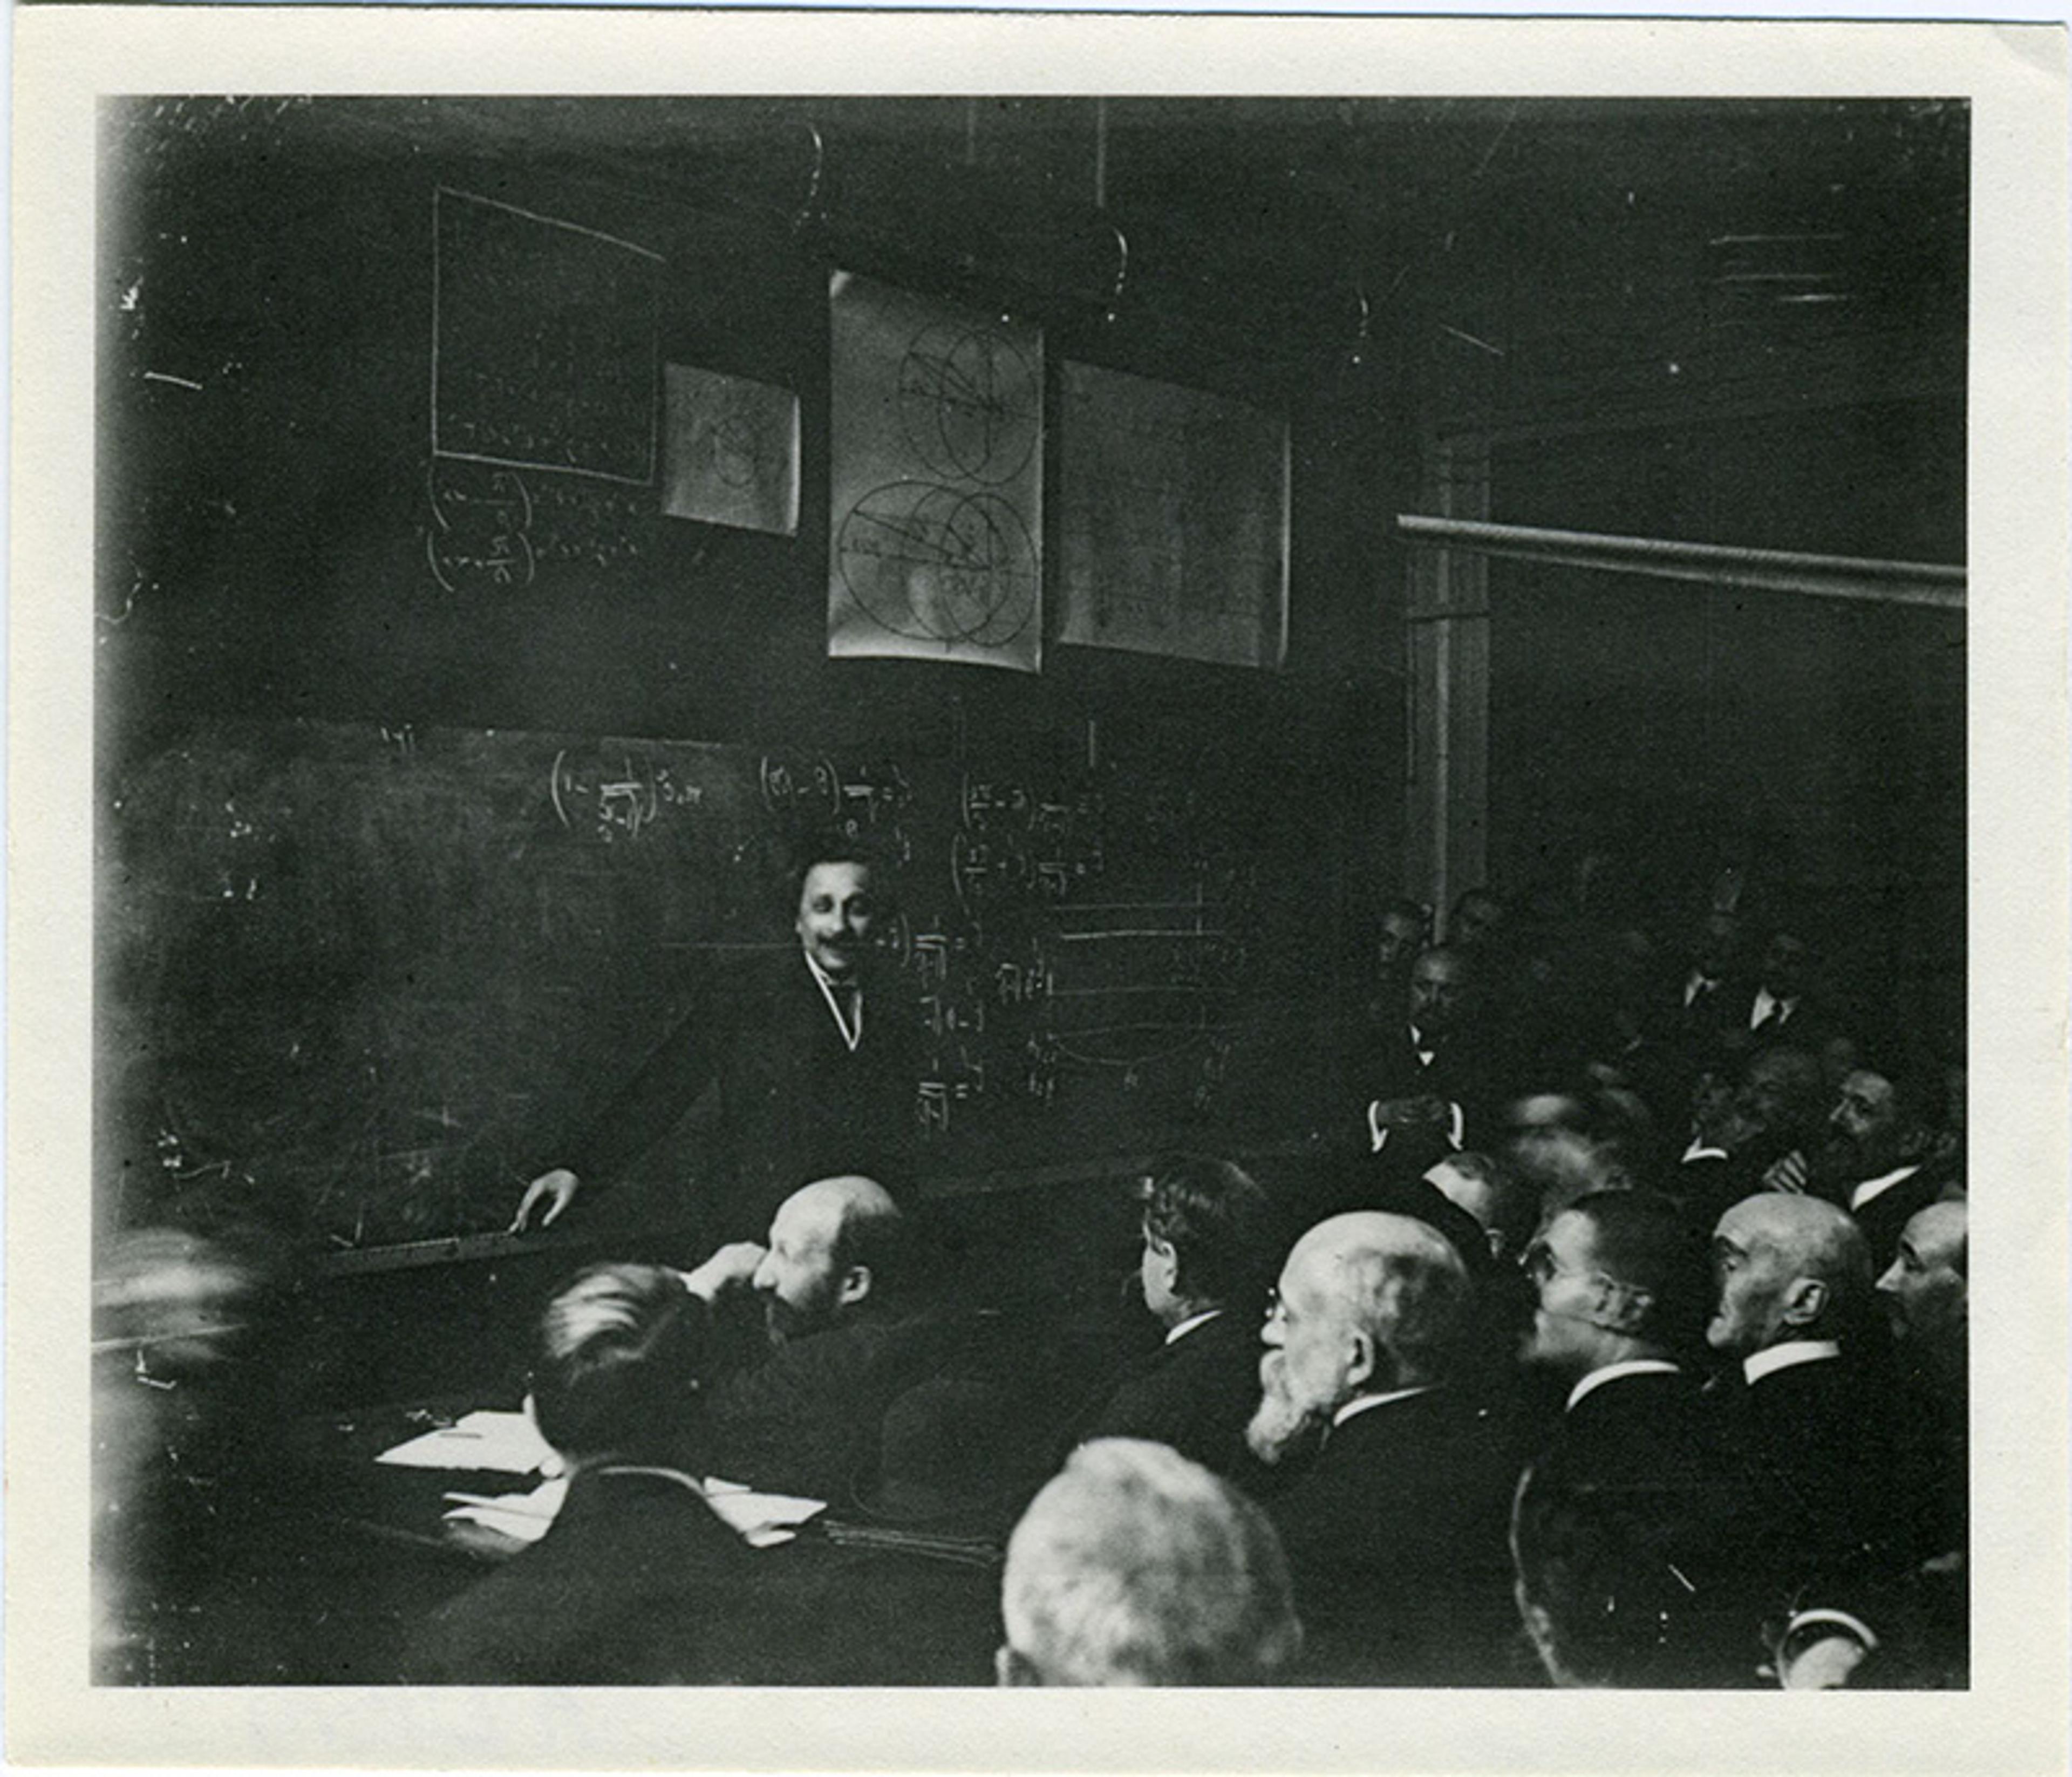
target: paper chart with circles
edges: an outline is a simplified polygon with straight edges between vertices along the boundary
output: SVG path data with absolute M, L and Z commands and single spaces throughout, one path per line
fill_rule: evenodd
M 832 363 L 829 652 L 836 656 L 889 656 L 986 664 L 1034 672 L 1040 666 L 1042 343 L 1038 329 L 837 273 L 831 283 Z

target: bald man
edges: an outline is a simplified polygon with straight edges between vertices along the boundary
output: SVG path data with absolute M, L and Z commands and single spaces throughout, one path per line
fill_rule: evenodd
M 1506 1520 L 1519 1465 L 1498 1421 L 1453 1382 L 1470 1304 L 1470 1278 L 1457 1250 L 1429 1225 L 1405 1216 L 1361 1211 L 1332 1217 L 1309 1229 L 1289 1253 L 1262 1335 L 1261 1399 L 1246 1434 L 1255 1456 L 1293 1477 L 1267 1503 L 1294 1575 L 1297 1610 L 1311 1639 L 1310 1674 L 1326 1682 L 1485 1684 L 1507 1681 L 1503 1652 L 1512 1639 Z
M 1751 1556 L 1768 1563 L 1779 1595 L 1797 1610 L 1794 1635 L 1839 1632 L 1874 1650 L 1881 1635 L 1871 1619 L 1889 1602 L 1891 1585 L 1915 1559 L 1912 1513 L 1921 1479 L 1904 1458 L 1893 1413 L 1890 1366 L 1873 1360 L 1871 1265 L 1864 1234 L 1847 1212 L 1821 1199 L 1769 1192 L 1743 1199 L 1720 1217 L 1712 1239 L 1716 1305 L 1706 1335 L 1712 1348 L 1737 1362 L 1744 1387 L 1721 1395 L 1725 1435 L 1738 1441 L 1752 1462 L 1765 1547 Z
M 742 1241 L 724 1246 L 683 1278 L 686 1287 L 722 1310 L 751 1306 L 759 1311 L 767 1341 L 758 1360 L 735 1369 L 714 1385 L 708 1401 L 717 1473 L 767 1490 L 844 1499 L 875 1467 L 884 1412 L 898 1395 L 936 1372 L 945 1353 L 943 1318 L 915 1298 L 906 1223 L 893 1198 L 876 1180 L 850 1174 L 806 1184 L 783 1202 L 771 1222 L 767 1247 Z

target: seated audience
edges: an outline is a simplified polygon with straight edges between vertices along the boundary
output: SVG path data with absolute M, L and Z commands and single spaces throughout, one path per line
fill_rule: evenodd
M 757 1556 L 710 1508 L 695 1477 L 705 1429 L 701 1380 L 707 1347 L 706 1309 L 664 1267 L 605 1264 L 582 1272 L 549 1304 L 541 1330 L 528 1407 L 542 1436 L 561 1455 L 571 1478 L 565 1502 L 543 1539 L 433 1615 L 412 1639 L 403 1663 L 412 1681 L 483 1684 L 696 1684 L 771 1681 L 782 1672 L 783 1627 L 749 1602 L 747 1576 Z
M 1745 1491 L 1704 1405 L 1692 1368 L 1711 1302 L 1708 1243 L 1668 1198 L 1637 1191 L 1591 1195 L 1555 1217 L 1524 1257 L 1538 1298 L 1523 1355 L 1572 1385 L 1558 1428 L 1519 1487 L 1512 1526 L 1522 1613 L 1536 1648 L 1556 1683 L 1656 1687 L 1745 1684 L 1754 1681 L 1762 1652 L 1760 1606 L 1751 1602 L 1733 1546 Z
M 1256 1476 L 1244 1435 L 1258 1394 L 1258 1330 L 1268 1280 L 1281 1253 L 1272 1207 L 1261 1187 L 1235 1164 L 1202 1155 L 1173 1155 L 1161 1161 L 1143 1183 L 1141 1285 L 1145 1306 L 1165 1331 L 1162 1343 L 1122 1376 L 1074 1429 L 1075 1440 L 1131 1437 L 1165 1443 L 1218 1474 L 1248 1485 Z
M 761 1350 L 713 1381 L 707 1403 L 714 1472 L 767 1490 L 827 1499 L 842 1498 L 875 1466 L 885 1410 L 898 1395 L 941 1368 L 949 1344 L 944 1318 L 917 1297 L 906 1223 L 891 1196 L 874 1180 L 849 1174 L 813 1182 L 785 1199 L 771 1223 L 768 1249 L 746 1242 L 724 1246 L 682 1280 L 688 1289 L 719 1307 L 738 1302 L 750 1288 L 765 1324 Z
M 1266 1502 L 1294 1575 L 1297 1607 L 1313 1643 L 1309 1675 L 1326 1682 L 1503 1683 L 1505 1652 L 1514 1638 L 1505 1531 L 1518 1466 L 1498 1417 L 1453 1381 L 1471 1302 L 1467 1269 L 1454 1248 L 1425 1223 L 1382 1212 L 1355 1212 L 1320 1222 L 1295 1244 L 1281 1270 L 1276 1305 L 1263 1330 L 1262 1397 L 1247 1435 L 1261 1461 L 1290 1470 L 1289 1485 Z
M 1061 1686 L 1256 1685 L 1285 1674 L 1302 1643 L 1285 1565 L 1270 1523 L 1240 1491 L 1162 1444 L 1106 1438 L 1082 1446 L 1030 1504 L 1009 1538 L 1001 1596 L 1005 1637 L 997 1659 L 1002 1684 Z

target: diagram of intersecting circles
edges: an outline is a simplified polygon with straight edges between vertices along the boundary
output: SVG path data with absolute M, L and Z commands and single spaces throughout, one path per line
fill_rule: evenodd
M 1022 634 L 1035 618 L 1038 577 L 1038 554 L 1026 521 L 1010 504 L 995 495 L 904 482 L 883 485 L 860 497 L 842 520 L 837 541 L 843 583 L 860 609 L 886 630 L 913 640 L 999 648 Z
M 1001 484 L 1018 474 L 1027 463 L 1037 442 L 1040 397 L 1038 376 L 1029 360 L 1010 340 L 985 331 L 937 326 L 917 335 L 900 364 L 898 383 L 898 413 L 907 441 L 923 463 L 946 479 Z

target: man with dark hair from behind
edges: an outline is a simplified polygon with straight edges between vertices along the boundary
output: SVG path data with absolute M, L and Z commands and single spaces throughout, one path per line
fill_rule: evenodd
M 1669 1198 L 1638 1191 L 1589 1195 L 1554 1217 L 1523 1257 L 1538 1300 L 1522 1355 L 1572 1384 L 1558 1428 L 1519 1488 L 1512 1523 L 1520 1610 L 1533 1643 L 1556 1682 L 1646 1687 L 1744 1685 L 1754 1682 L 1762 1654 L 1761 1598 L 1739 1581 L 1748 1491 L 1704 1403 L 1692 1361 L 1701 1348 L 1712 1286 L 1708 1243 Z
M 500 1685 L 773 1682 L 781 1673 L 784 1635 L 767 1608 L 748 1609 L 751 1551 L 709 1508 L 696 1478 L 705 1429 L 701 1380 L 706 1344 L 705 1306 L 665 1267 L 601 1264 L 581 1273 L 549 1302 L 541 1327 L 528 1407 L 543 1437 L 561 1456 L 571 1476 L 565 1502 L 543 1539 L 434 1615 L 413 1637 L 403 1663 L 411 1680 Z
M 1074 1429 L 1075 1442 L 1104 1438 L 1137 1438 L 1165 1443 L 1218 1474 L 1250 1487 L 1259 1475 L 1245 1442 L 1245 1428 L 1257 1401 L 1258 1327 L 1281 1248 L 1272 1205 L 1260 1187 L 1234 1162 L 1196 1154 L 1170 1154 L 1158 1160 L 1141 1184 L 1143 1246 L 1140 1275 L 1145 1306 L 1165 1331 L 1161 1347 L 1129 1368 Z
M 1103 1438 L 1082 1446 L 1034 1499 L 1009 1540 L 1001 1599 L 1005 1637 L 997 1659 L 1002 1684 L 1067 1686 L 1259 1685 L 1284 1677 L 1302 1644 L 1285 1564 L 1270 1523 L 1240 1491 L 1161 1443 Z

